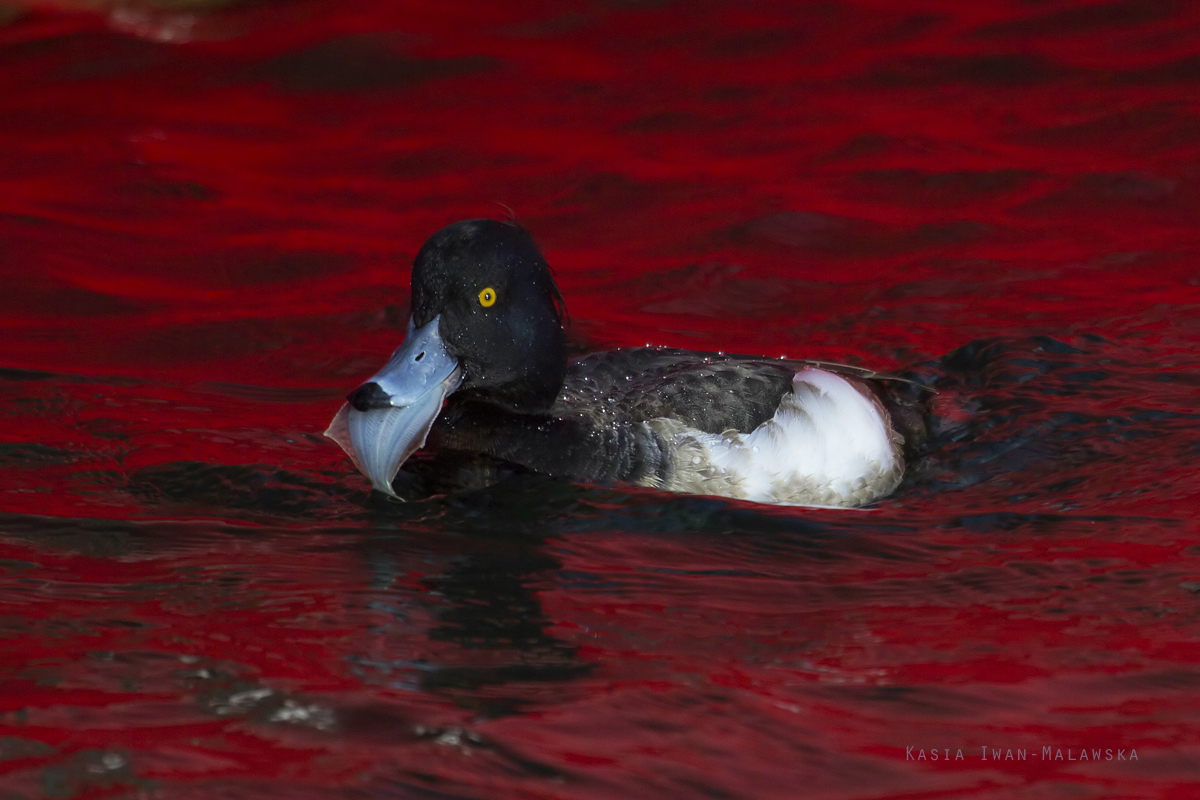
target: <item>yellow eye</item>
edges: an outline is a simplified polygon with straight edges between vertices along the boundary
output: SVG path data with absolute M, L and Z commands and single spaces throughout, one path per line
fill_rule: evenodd
M 491 307 L 496 301 L 496 291 L 491 287 L 487 287 L 479 293 L 478 298 L 482 307 Z

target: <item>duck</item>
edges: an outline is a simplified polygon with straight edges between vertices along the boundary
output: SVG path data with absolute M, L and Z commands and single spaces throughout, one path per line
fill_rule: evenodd
M 825 362 L 703 352 L 653 346 L 617 349 L 568 358 L 566 306 L 547 262 L 530 233 L 515 222 L 473 218 L 444 227 L 428 238 L 414 258 L 411 276 L 411 313 L 405 338 L 381 370 L 350 392 L 326 432 L 379 492 L 397 498 L 393 485 L 401 466 L 417 451 L 478 456 L 533 472 L 592 484 L 617 484 L 778 505 L 857 508 L 894 493 L 926 435 L 928 410 L 907 379 Z

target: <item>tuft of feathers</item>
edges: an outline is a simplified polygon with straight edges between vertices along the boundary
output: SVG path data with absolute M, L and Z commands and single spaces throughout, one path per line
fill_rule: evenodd
M 791 392 L 784 396 L 775 415 L 747 435 L 732 430 L 719 434 L 705 433 L 676 420 L 661 418 L 646 423 L 674 450 L 675 469 L 661 488 L 696 494 L 718 495 L 766 503 L 814 506 L 857 507 L 881 498 L 895 490 L 903 476 L 902 438 L 892 427 L 886 411 L 874 396 L 868 396 L 843 377 L 820 369 L 806 368 L 794 375 Z

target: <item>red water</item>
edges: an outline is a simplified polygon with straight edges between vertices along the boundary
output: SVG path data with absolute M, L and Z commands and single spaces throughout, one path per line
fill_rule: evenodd
M 495 3 L 309 0 L 201 14 L 32 8 L 0 28 L 0 653 L 0 796 L 219 798 L 1200 798 L 1200 409 L 1200 4 L 1161 0 L 1103 2 Z M 532 478 L 404 506 L 380 500 L 321 432 L 345 393 L 380 364 L 404 334 L 409 260 L 429 233 L 458 218 L 505 215 L 507 204 L 542 244 L 571 310 L 576 349 L 653 344 L 843 360 L 886 371 L 914 364 L 938 381 L 942 433 L 929 460 L 895 497 L 859 513 L 786 509 Z M 990 340 L 937 365 L 941 356 L 981 336 Z

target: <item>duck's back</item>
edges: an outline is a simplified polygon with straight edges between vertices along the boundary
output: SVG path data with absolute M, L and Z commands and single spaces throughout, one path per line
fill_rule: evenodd
M 783 396 L 791 391 L 796 367 L 785 362 L 663 348 L 639 348 L 608 351 L 585 356 L 570 363 L 563 391 L 550 413 L 556 416 L 581 414 L 602 425 L 616 422 L 643 422 L 659 418 L 675 419 L 707 433 L 721 433 L 732 429 L 748 434 L 774 415 Z

